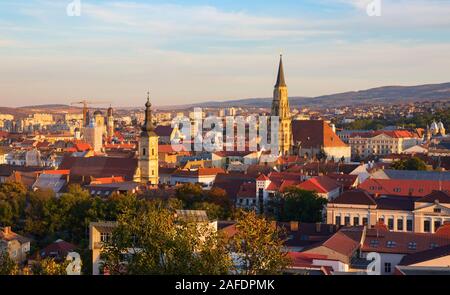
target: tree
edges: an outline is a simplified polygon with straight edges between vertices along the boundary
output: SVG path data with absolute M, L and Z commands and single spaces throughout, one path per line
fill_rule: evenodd
M 226 250 L 225 243 L 222 242 L 223 238 L 212 230 L 209 226 L 180 220 L 175 216 L 174 212 L 167 209 L 159 203 L 147 203 L 147 206 L 139 206 L 138 210 L 128 210 L 118 218 L 117 228 L 113 232 L 110 242 L 106 242 L 101 256 L 104 262 L 103 266 L 112 274 L 156 274 L 179 275 L 226 274 L 231 266 L 231 260 Z
M 176 197 L 182 201 L 185 207 L 190 208 L 195 202 L 202 201 L 203 196 L 203 192 L 201 186 L 197 184 L 187 183 L 182 185 L 176 189 Z
M 27 191 L 23 184 L 14 182 L 8 182 L 0 184 L 0 225 L 5 226 L 18 223 L 21 218 L 25 215 L 24 210 L 25 210 Z
M 19 270 L 18 266 L 10 257 L 8 252 L 6 251 L 0 251 L 0 275 L 14 275 L 18 274 Z
M 392 164 L 392 168 L 396 170 L 425 170 L 427 169 L 426 164 L 424 161 L 417 157 L 413 157 L 406 160 L 399 160 L 395 162 Z
M 45 258 L 34 263 L 31 268 L 31 271 L 33 275 L 67 275 L 67 273 L 66 269 L 69 263 L 69 261 L 61 262 L 62 263 L 57 262 L 53 259 L 49 258 Z
M 259 217 L 253 212 L 240 212 L 240 216 L 237 220 L 236 227 L 236 233 L 231 237 L 229 242 L 230 252 L 235 252 L 238 258 L 237 261 L 238 266 L 236 270 L 239 274 L 248 275 L 257 275 L 280 274 L 290 263 L 284 248 L 284 242 L 281 237 L 285 234 L 274 226 L 272 226 L 271 222 L 261 217 Z
M 324 207 L 327 203 L 326 199 L 319 196 L 314 192 L 291 187 L 287 189 L 285 193 L 276 199 L 277 206 L 281 208 L 278 212 L 277 217 L 279 220 L 286 221 L 292 221 L 309 222 L 309 223 L 322 221 L 322 212 Z

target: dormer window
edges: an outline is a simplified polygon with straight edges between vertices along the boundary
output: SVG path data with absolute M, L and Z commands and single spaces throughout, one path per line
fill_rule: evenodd
M 441 213 L 441 208 L 435 208 L 433 209 L 434 213 Z
M 411 250 L 416 250 L 417 246 L 417 243 L 415 242 L 409 242 L 408 245 L 408 249 Z
M 396 247 L 396 242 L 394 241 L 388 241 L 386 245 L 388 248 L 392 248 Z
M 371 240 L 370 243 L 370 247 L 373 248 L 377 248 L 379 244 L 379 241 L 377 240 Z

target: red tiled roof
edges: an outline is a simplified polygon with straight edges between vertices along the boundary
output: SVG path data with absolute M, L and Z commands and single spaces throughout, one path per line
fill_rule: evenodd
M 390 131 L 386 130 L 379 130 L 379 131 L 359 132 L 355 132 L 350 135 L 351 137 L 355 137 L 370 138 L 383 134 L 392 138 L 414 138 L 419 136 L 407 130 L 394 130 Z
M 327 193 L 340 187 L 340 185 L 333 179 L 329 177 L 325 176 L 316 176 L 318 177 L 311 178 L 300 184 L 297 187 L 305 190 L 314 191 L 318 193 Z
M 347 145 L 335 134 L 331 128 L 325 121 L 321 120 L 293 120 L 292 123 L 292 130 L 293 134 L 294 142 L 301 142 L 301 148 L 310 148 L 333 147 L 347 147 Z
M 201 176 L 209 176 L 216 175 L 220 173 L 224 173 L 225 171 L 221 168 L 199 168 L 196 170 L 177 170 L 174 174 L 174 175 L 179 176 L 196 177 Z
M 437 201 L 440 203 L 444 203 L 449 204 L 450 202 L 450 197 L 449 193 L 442 191 L 433 191 L 433 192 L 422 198 L 417 201 L 418 202 L 431 203 L 435 203 L 433 202 Z
M 93 178 L 90 184 L 107 184 L 114 183 L 125 182 L 125 179 L 121 176 L 115 176 L 113 177 L 95 178 Z
M 448 245 L 450 245 L 450 235 L 425 233 L 403 232 L 393 232 L 386 229 L 368 229 L 366 235 L 362 249 L 363 251 L 368 252 L 393 253 L 406 254 L 413 253 L 430 249 L 431 246 L 438 247 Z
M 347 191 L 345 192 L 334 200 L 330 201 L 331 204 L 348 204 L 367 205 L 377 205 L 377 204 L 373 198 L 365 191 L 361 190 L 350 190 L 352 191 Z
M 264 174 L 262 174 L 255 180 L 260 181 L 264 181 L 271 180 Z
M 70 174 L 70 170 L 45 170 L 44 169 L 43 174 L 62 175 L 68 175 Z
M 423 197 L 430 194 L 436 190 L 450 191 L 450 181 L 426 180 L 414 180 L 392 179 L 368 179 L 358 186 L 372 194 L 379 194 L 396 195 L 403 196 L 408 195 L 420 197 Z
M 184 145 L 176 145 L 174 146 L 170 144 L 165 144 L 167 145 L 159 145 L 158 148 L 158 153 L 168 153 L 185 152 L 186 150 L 186 149 Z

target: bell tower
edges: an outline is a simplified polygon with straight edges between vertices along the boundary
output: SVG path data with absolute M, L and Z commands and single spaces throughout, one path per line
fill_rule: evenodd
M 148 183 L 153 185 L 157 185 L 159 181 L 158 168 L 158 137 L 154 130 L 155 130 L 152 120 L 151 105 L 150 101 L 149 92 L 148 95 L 146 105 L 145 116 L 145 120 L 142 126 L 141 131 L 141 135 L 139 145 L 139 157 L 138 161 L 141 183 Z

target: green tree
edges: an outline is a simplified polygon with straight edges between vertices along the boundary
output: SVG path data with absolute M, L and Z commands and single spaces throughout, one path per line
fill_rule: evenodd
M 281 237 L 285 234 L 271 223 L 264 218 L 258 216 L 253 212 L 241 212 L 236 224 L 236 233 L 230 239 L 229 243 L 230 251 L 236 253 L 237 257 L 237 267 L 236 271 L 240 274 L 247 275 L 258 275 L 279 274 L 291 263 L 287 257 L 287 253 L 284 248 L 284 241 Z
M 10 257 L 7 251 L 0 251 L 0 275 L 14 275 L 18 274 L 19 270 L 18 266 Z
M 309 222 L 309 223 L 322 221 L 322 212 L 324 207 L 327 203 L 326 199 L 319 196 L 314 192 L 291 187 L 287 189 L 285 193 L 276 199 L 276 205 L 281 209 L 277 211 L 277 219 L 284 221 L 292 221 Z
M 231 260 L 226 250 L 225 243 L 222 242 L 223 238 L 212 230 L 209 226 L 186 222 L 177 219 L 175 213 L 156 203 L 151 203 L 147 206 L 140 206 L 138 210 L 131 209 L 119 216 L 117 228 L 113 232 L 111 240 L 106 243 L 102 255 L 104 266 L 111 274 L 156 274 L 185 275 L 194 274 L 198 275 L 205 274 L 226 274 L 231 267 Z M 123 255 L 129 253 L 131 248 L 132 255 Z
M 396 170 L 425 170 L 427 169 L 426 164 L 424 161 L 417 157 L 413 157 L 405 160 L 399 160 L 395 162 L 392 164 L 392 168 Z
M 57 262 L 53 259 L 49 258 L 45 258 L 34 263 L 31 268 L 31 271 L 33 275 L 67 275 L 67 273 L 66 269 L 69 263 L 69 261 L 61 262 Z
M 0 184 L 0 194 L 1 210 L 4 214 L 0 214 L 0 221 L 1 225 L 5 226 L 6 225 L 17 224 L 20 220 L 25 214 L 26 199 L 27 195 L 27 190 L 23 184 L 14 182 L 8 182 Z
M 202 201 L 203 199 L 203 192 L 201 186 L 197 184 L 187 183 L 180 186 L 176 189 L 176 197 L 181 200 L 186 208 L 190 208 L 195 202 Z

